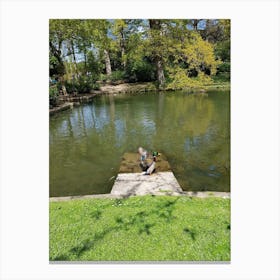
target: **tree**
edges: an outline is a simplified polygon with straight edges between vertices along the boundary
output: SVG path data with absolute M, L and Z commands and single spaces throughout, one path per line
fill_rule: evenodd
M 62 43 L 64 39 L 64 33 L 63 31 L 61 22 L 58 20 L 50 20 L 49 23 L 49 64 L 50 76 L 62 76 L 65 72 L 65 68 L 63 63 L 62 52 Z
M 166 64 L 166 68 L 170 82 L 166 88 L 172 88 L 197 87 L 202 86 L 205 84 L 210 84 L 212 81 L 210 77 L 216 74 L 217 66 L 219 65 L 220 61 L 215 58 L 214 51 L 214 45 L 211 43 L 204 40 L 197 31 L 193 30 L 192 27 L 190 31 L 187 27 L 189 23 L 187 20 L 165 20 L 165 50 L 167 50 L 166 54 L 168 58 Z
M 159 85 L 159 89 L 163 89 L 165 85 L 164 65 L 162 53 L 163 47 L 162 40 L 163 42 L 163 32 L 161 24 L 162 24 L 161 20 L 157 19 L 149 19 L 150 33 L 150 45 L 152 54 L 152 58 L 155 64 L 156 68 L 157 76 L 157 80 Z
M 113 48 L 113 39 L 108 36 L 108 32 L 112 25 L 111 21 L 106 20 L 102 19 L 100 20 L 88 20 L 88 25 L 87 27 L 89 31 L 89 35 L 93 43 L 96 48 L 100 49 L 100 57 L 104 59 L 105 69 L 107 76 L 110 76 L 112 72 L 111 61 L 110 56 L 110 52 Z
M 121 52 L 121 63 L 124 70 L 126 66 L 126 53 L 125 49 L 126 45 L 126 36 L 127 24 L 125 20 L 119 19 L 114 20 L 113 31 L 114 34 L 117 38 L 118 42 Z
M 198 31 L 198 27 L 199 23 L 203 20 L 201 19 L 192 19 L 189 21 L 189 25 L 191 25 L 193 29 L 193 30 Z
M 210 83 L 212 78 L 216 73 L 217 68 L 221 61 L 229 64 L 230 58 L 230 20 L 176 19 L 119 19 L 111 20 L 99 19 L 95 20 L 89 19 L 64 19 L 62 20 L 50 20 L 49 54 L 50 76 L 56 75 L 79 88 L 77 84 L 86 80 L 95 81 L 99 78 L 109 81 L 120 79 L 125 79 L 131 82 L 156 81 L 159 89 L 178 87 L 188 87 L 203 84 Z M 220 66 L 219 71 L 224 68 Z

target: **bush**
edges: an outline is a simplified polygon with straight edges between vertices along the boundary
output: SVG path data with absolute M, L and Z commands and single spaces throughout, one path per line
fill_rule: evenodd
M 106 74 L 101 73 L 100 76 L 99 80 L 100 78 L 100 81 L 105 82 L 108 78 Z
M 116 70 L 118 71 L 113 71 L 109 78 L 111 81 L 123 80 L 125 77 L 125 72 L 120 70 Z
M 86 93 L 90 92 L 91 88 L 92 90 L 93 84 L 92 80 L 87 77 L 80 77 L 78 80 L 77 84 L 76 85 L 78 93 Z
M 76 85 L 75 87 L 75 82 L 72 82 L 66 81 L 65 84 L 66 89 L 68 94 L 73 94 L 71 93 L 77 92 Z
M 128 78 L 130 82 L 148 82 L 153 81 L 156 79 L 155 74 L 155 69 L 154 65 L 144 60 L 137 60 L 139 61 L 134 61 L 127 66 L 127 72 Z
M 75 80 L 70 82 L 66 82 L 65 85 L 67 92 L 71 94 L 76 92 L 80 94 L 84 93 L 88 93 L 93 89 L 98 89 L 99 87 L 95 82 L 95 81 L 92 77 L 82 76 Z
M 219 65 L 216 76 L 214 78 L 215 82 L 226 82 L 230 81 L 230 76 L 231 66 L 230 62 L 223 62 L 223 63 Z
M 49 105 L 52 106 L 56 106 L 57 104 L 59 93 L 59 91 L 57 85 L 53 85 L 49 87 Z
M 220 64 L 217 69 L 217 74 L 225 72 L 230 72 L 230 67 L 231 69 L 230 65 L 231 66 L 229 62 L 224 62 Z
M 199 88 L 203 88 L 207 85 L 209 85 L 213 83 L 213 81 L 210 76 L 206 75 L 202 72 L 199 72 L 197 77 L 196 78 L 192 78 L 188 76 L 185 70 L 180 68 L 176 68 L 174 69 L 169 69 L 169 82 L 166 88 L 167 90 L 171 90 L 188 89 L 186 88 L 192 89 Z

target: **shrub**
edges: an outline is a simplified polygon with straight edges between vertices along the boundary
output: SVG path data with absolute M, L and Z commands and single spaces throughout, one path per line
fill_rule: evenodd
M 217 70 L 217 73 L 214 79 L 217 82 L 226 82 L 230 81 L 230 76 L 231 66 L 230 62 L 222 62 L 224 63 L 220 64 Z
M 101 80 L 99 81 L 105 82 L 108 78 L 106 74 L 101 73 L 99 79 Z
M 59 91 L 57 85 L 53 85 L 49 87 L 49 105 L 52 106 L 56 106 L 57 104 L 59 93 Z
M 195 78 L 190 78 L 187 74 L 185 70 L 181 68 L 176 68 L 174 69 L 169 69 L 169 78 L 170 82 L 168 83 L 166 88 L 167 90 L 171 89 L 172 90 L 183 89 L 187 89 L 187 88 L 191 89 L 198 88 L 202 88 L 207 85 L 209 85 L 213 83 L 213 81 L 210 76 L 206 75 L 202 72 L 199 72 L 197 77 Z
M 230 72 L 230 63 L 228 62 L 224 62 L 220 64 L 217 69 L 217 74 L 224 72 Z
M 71 94 L 78 91 L 77 90 L 76 84 L 73 80 L 72 82 L 66 81 L 65 84 L 66 89 L 68 94 Z
M 202 72 L 201 71 L 198 75 L 197 80 L 202 86 L 209 85 L 213 84 L 213 81 L 210 76 L 205 74 Z
M 127 74 L 130 82 L 146 82 L 153 81 L 156 79 L 155 74 L 155 69 L 154 65 L 144 60 L 139 60 L 135 61 L 131 62 L 133 63 L 128 64 L 127 69 Z
M 93 89 L 98 89 L 99 87 L 95 82 L 95 81 L 92 77 L 82 76 L 75 80 L 70 82 L 66 82 L 65 85 L 67 92 L 71 94 L 72 93 L 76 92 L 80 94 L 81 93 L 88 93 Z
M 91 79 L 87 77 L 79 77 L 78 81 L 76 85 L 78 93 L 86 93 L 90 92 L 91 88 L 92 90 L 93 84 L 93 83 Z
M 118 71 L 113 71 L 109 78 L 111 81 L 123 80 L 125 77 L 125 72 L 120 70 L 116 70 Z

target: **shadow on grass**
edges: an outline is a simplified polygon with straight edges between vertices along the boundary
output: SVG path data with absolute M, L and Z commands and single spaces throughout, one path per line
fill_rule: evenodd
M 183 229 L 183 231 L 185 234 L 189 234 L 193 241 L 194 240 L 197 238 L 195 237 L 196 233 L 195 232 L 186 227 L 186 228 Z
M 58 256 L 53 258 L 50 258 L 50 261 L 65 261 L 69 260 L 69 259 L 68 255 L 64 254 L 62 254 Z
M 133 227 L 137 228 L 139 234 L 145 233 L 148 235 L 152 234 L 151 233 L 150 229 L 157 224 L 153 223 L 149 223 L 144 219 L 147 217 L 147 213 L 144 211 L 140 211 L 142 212 L 138 212 L 135 216 L 129 216 L 129 217 L 125 219 L 121 217 L 117 217 L 115 220 L 118 225 L 117 229 L 120 230 L 124 230 L 128 231 L 131 227 Z
M 102 212 L 100 210 L 96 210 L 92 212 L 91 211 L 90 216 L 96 220 L 99 220 L 101 218 Z
M 157 204 L 151 211 L 140 211 L 134 215 L 124 216 L 125 217 L 120 216 L 115 218 L 116 225 L 111 227 L 106 228 L 102 231 L 93 235 L 93 237 L 85 239 L 76 246 L 72 247 L 68 252 L 57 256 L 50 260 L 59 261 L 63 260 L 66 261 L 72 259 L 77 259 L 81 257 L 84 253 L 94 248 L 98 243 L 103 241 L 106 235 L 112 232 L 122 230 L 127 231 L 133 228 L 137 228 L 138 234 L 152 235 L 152 228 L 158 223 L 168 222 L 168 223 L 177 218 L 173 214 L 175 207 L 176 202 L 178 201 L 179 197 L 174 200 L 170 200 L 166 202 L 162 202 Z M 96 220 L 102 219 L 103 213 L 99 210 L 95 210 L 89 215 Z M 193 240 L 195 240 L 195 234 L 185 227 L 184 232 L 190 234 Z M 123 199 L 117 199 L 113 202 L 115 206 L 119 206 L 123 203 Z M 151 223 L 150 220 L 151 218 L 156 219 L 157 223 Z

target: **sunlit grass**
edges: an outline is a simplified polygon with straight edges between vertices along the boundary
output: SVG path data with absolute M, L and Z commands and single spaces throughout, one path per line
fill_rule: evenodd
M 203 199 L 199 198 L 177 197 L 159 196 L 161 197 L 144 196 L 146 197 L 134 197 L 126 199 L 94 199 L 76 200 L 64 202 L 50 202 L 50 260 L 109 261 L 121 260 L 126 261 L 135 260 L 158 261 L 162 260 L 169 261 L 183 260 L 188 261 L 230 261 L 230 200 L 221 198 L 209 198 Z

